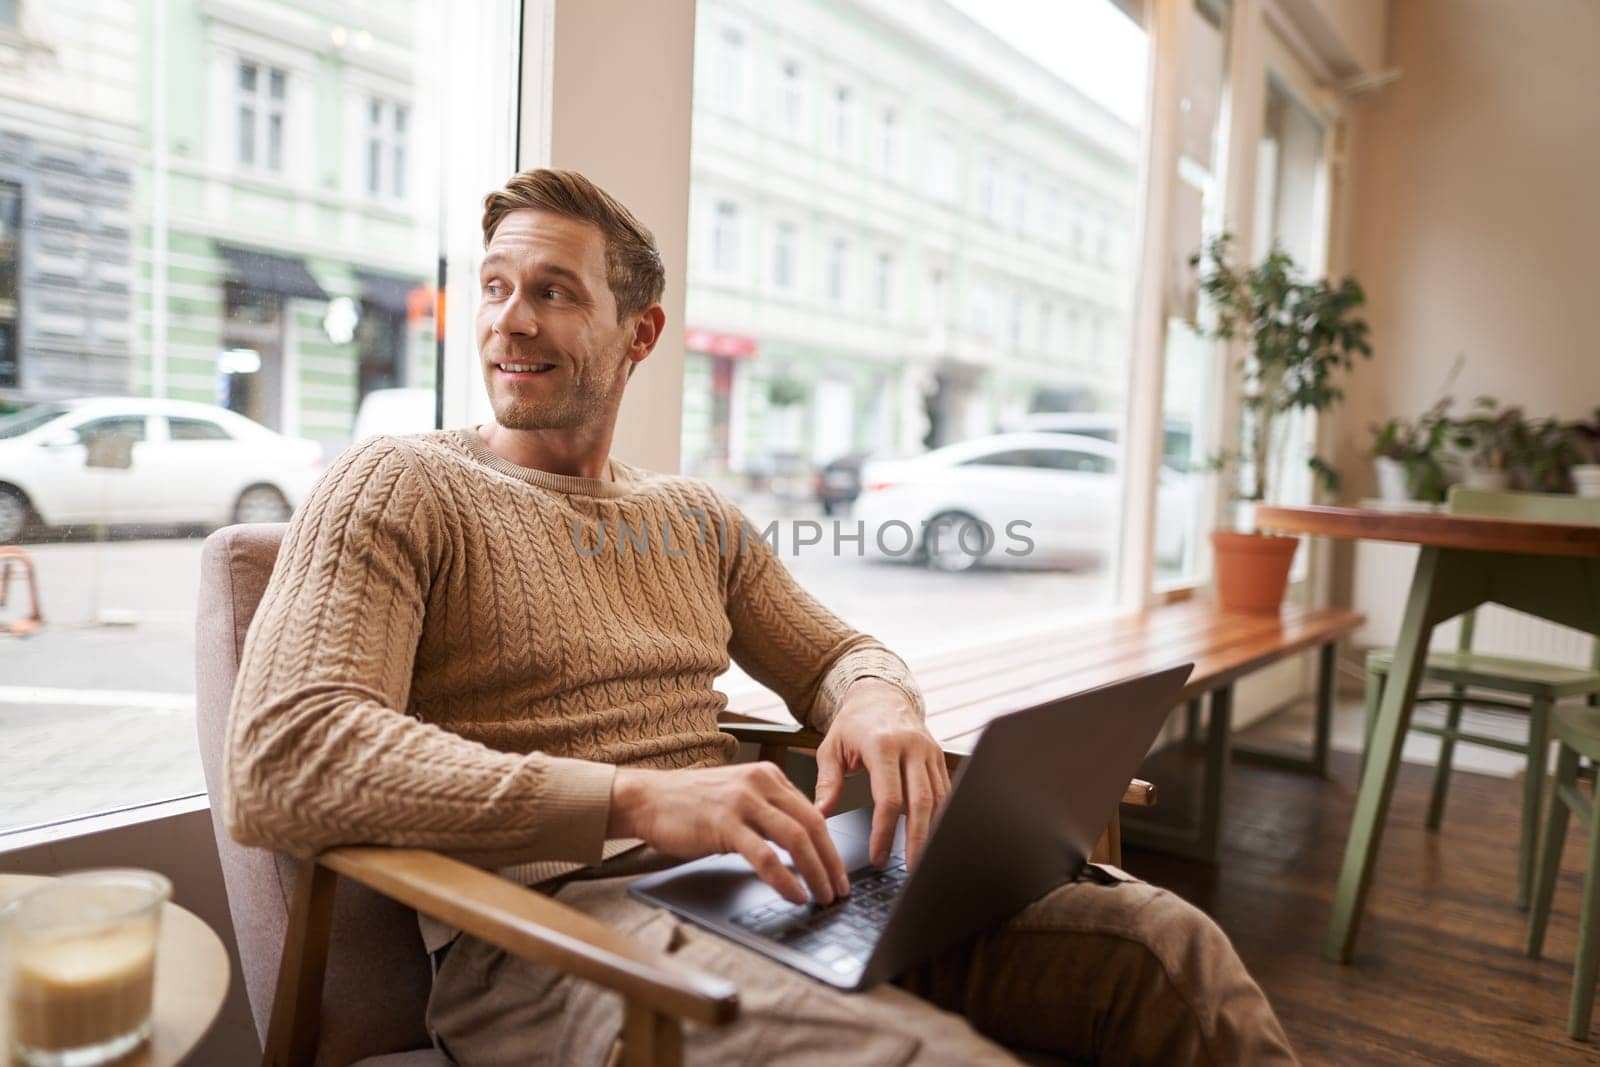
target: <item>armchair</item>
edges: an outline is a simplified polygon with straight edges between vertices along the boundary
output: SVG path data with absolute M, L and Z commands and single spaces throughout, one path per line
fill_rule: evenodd
M 723 979 L 697 973 L 547 896 L 465 863 L 427 850 L 343 846 L 304 861 L 234 843 L 213 805 L 213 823 L 252 1011 L 264 1046 L 263 1063 L 273 1066 L 360 1063 L 368 1067 L 443 1067 L 447 1061 L 431 1047 L 423 1022 L 431 975 L 413 912 L 423 912 L 534 962 L 561 969 L 620 993 L 625 1003 L 621 1055 L 623 1064 L 677 1065 L 682 1059 L 682 1021 L 721 1026 L 738 1016 L 737 990 Z M 219 797 L 226 719 L 245 633 L 269 578 L 285 526 L 255 523 L 218 530 L 205 543 L 197 623 L 197 720 L 208 789 Z M 727 724 L 724 731 L 759 747 L 759 758 L 777 760 L 790 748 L 814 750 L 823 738 L 811 730 L 761 724 Z M 1120 860 L 1115 818 L 1095 856 L 1113 862 Z M 1153 804 L 1154 788 L 1136 780 L 1123 803 Z

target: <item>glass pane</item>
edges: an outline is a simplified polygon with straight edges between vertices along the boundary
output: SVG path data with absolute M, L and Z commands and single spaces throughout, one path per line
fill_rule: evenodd
M 253 165 L 255 161 L 255 112 L 253 106 L 241 106 L 238 111 L 238 159 L 241 164 L 247 166 Z
M 417 393 L 432 416 L 440 341 L 433 319 L 442 240 L 480 247 L 481 187 L 445 202 L 445 162 L 453 153 L 494 158 L 509 141 L 495 109 L 444 112 L 446 99 L 482 99 L 515 82 L 514 0 L 395 0 L 367 24 L 403 96 L 404 134 L 422 166 L 410 176 L 415 197 L 376 205 L 363 196 L 366 134 L 368 97 L 333 53 L 306 52 L 307 71 L 289 111 L 286 69 L 232 59 L 232 48 L 274 55 L 273 21 L 292 14 L 309 41 L 326 40 L 352 5 L 265 3 L 260 29 L 236 24 L 219 40 L 206 4 L 168 4 L 164 65 L 148 19 L 96 16 L 92 33 L 67 18 L 43 18 L 44 0 L 29 43 L 50 62 L 29 62 L 6 77 L 0 111 L 37 116 L 6 133 L 6 183 L 0 183 L 0 262 L 14 279 L 14 298 L 0 300 L 0 481 L 19 486 L 39 521 L 18 524 L 18 509 L 0 501 L 0 545 L 19 543 L 34 560 L 46 618 L 30 639 L 6 642 L 0 701 L 0 833 L 202 792 L 194 719 L 196 595 L 203 534 L 233 521 L 250 486 L 272 487 L 251 497 L 251 514 L 288 516 L 329 462 L 352 442 L 359 412 L 372 432 L 411 432 Z M 293 166 L 306 181 L 260 183 L 245 168 Z M 471 65 L 449 62 L 465 41 L 501 40 Z M 29 601 L 14 579 L 0 628 L 19 620 Z M 118 457 L 113 430 L 144 438 Z
M 174 441 L 197 441 L 230 440 L 232 436 L 218 423 L 209 420 L 188 418 L 170 417 L 167 419 L 169 438 Z
M 273 112 L 268 116 L 266 165 L 270 170 L 281 171 L 283 163 L 283 135 L 284 119 L 281 112 Z
M 1205 315 L 1188 257 L 1222 226 L 1221 147 L 1219 143 L 1227 65 L 1227 11 L 1206 0 L 1197 0 L 1182 13 L 1179 149 L 1166 292 L 1171 294 L 1165 332 L 1165 369 L 1162 470 L 1157 491 L 1155 577 L 1158 586 L 1202 581 L 1203 547 L 1215 477 L 1207 471 L 1206 460 L 1215 450 L 1215 374 L 1224 350 L 1200 337 L 1191 326 Z
M 759 529 L 778 519 L 782 559 L 821 601 L 905 655 L 1036 627 L 1042 618 L 1102 610 L 1110 595 L 1123 484 L 1114 443 L 1073 465 L 1051 456 L 1051 417 L 1069 416 L 1116 428 L 1127 401 L 1132 257 L 1148 40 L 1111 0 L 1044 5 L 1033 0 L 957 0 L 932 7 L 858 0 L 793 0 L 777 20 L 764 0 L 699 0 L 692 158 L 682 469 L 710 480 L 739 503 Z M 941 509 L 967 510 L 994 529 L 995 550 L 953 582 L 918 551 L 883 559 L 873 541 L 896 521 L 918 527 Z M 713 54 L 727 25 L 743 28 L 746 65 L 747 93 L 774 104 L 735 127 L 720 115 Z M 723 204 L 735 210 L 744 233 L 764 242 L 761 256 L 726 270 Z M 1017 561 L 1003 552 L 1011 520 L 1031 522 L 1037 548 Z M 1070 215 L 1098 235 L 1076 262 L 1065 247 Z M 799 548 L 791 537 L 790 519 L 824 522 L 823 542 Z M 815 122 L 795 123 L 799 99 L 816 100 Z M 973 617 L 1006 620 L 976 635 Z M 979 456 L 1009 456 L 1015 463 L 974 462 Z M 865 530 L 863 553 L 848 540 Z
M 1275 74 L 1269 73 L 1261 138 L 1257 158 L 1255 232 L 1255 254 L 1257 261 L 1276 245 L 1290 254 L 1303 277 L 1321 277 L 1325 272 L 1326 183 L 1325 126 Z M 1285 504 L 1312 504 L 1316 483 L 1308 462 L 1315 449 L 1316 413 L 1304 410 L 1275 420 L 1269 454 L 1277 469 L 1269 472 L 1269 484 L 1278 486 L 1278 499 Z M 1310 552 L 1297 553 L 1292 578 L 1299 580 L 1307 571 Z

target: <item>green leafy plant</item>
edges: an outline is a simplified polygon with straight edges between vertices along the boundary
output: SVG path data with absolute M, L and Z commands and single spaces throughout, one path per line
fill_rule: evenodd
M 1412 421 L 1397 417 L 1372 426 L 1373 440 L 1370 454 L 1375 458 L 1386 458 L 1400 463 L 1404 470 L 1407 488 L 1412 497 L 1418 500 L 1436 503 L 1444 500 L 1450 482 L 1442 461 L 1451 425 L 1448 413 L 1453 400 L 1445 396 Z
M 1200 271 L 1199 285 L 1215 311 L 1215 324 L 1201 333 L 1215 340 L 1243 339 L 1250 349 L 1242 364 L 1244 379 L 1242 443 L 1239 452 L 1215 456 L 1213 466 L 1238 470 L 1245 482 L 1240 498 L 1258 502 L 1268 498 L 1269 461 L 1285 452 L 1284 416 L 1297 411 L 1327 411 L 1344 398 L 1337 378 L 1353 368 L 1354 357 L 1371 358 L 1368 324 L 1353 312 L 1366 301 L 1360 285 L 1348 276 L 1336 288 L 1325 281 L 1300 281 L 1291 255 L 1277 247 L 1257 266 L 1246 270 L 1231 262 L 1231 235 L 1223 233 L 1190 258 L 1190 265 Z M 1330 491 L 1338 490 L 1338 472 L 1315 455 L 1309 462 L 1313 471 Z
M 768 402 L 771 406 L 781 408 L 803 403 L 808 395 L 808 391 L 804 383 L 788 377 L 779 377 L 771 380 L 768 385 Z
M 1504 472 L 1510 485 L 1527 490 L 1551 492 L 1564 491 L 1569 485 L 1569 473 L 1575 454 L 1571 434 L 1554 418 L 1528 419 L 1518 406 L 1502 406 L 1495 397 L 1481 396 L 1475 400 L 1473 414 L 1451 423 L 1451 443 L 1462 452 L 1464 460 L 1472 469 Z
M 1575 463 L 1591 465 L 1600 465 L 1600 407 L 1597 407 L 1587 420 L 1576 421 L 1564 427 L 1571 456 Z

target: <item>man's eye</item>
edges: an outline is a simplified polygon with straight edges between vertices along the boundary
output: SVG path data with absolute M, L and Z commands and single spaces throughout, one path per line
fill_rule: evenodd
M 495 280 L 484 284 L 484 291 L 486 295 L 493 297 L 498 297 L 504 294 L 505 290 L 503 285 Z
M 546 288 L 543 292 L 543 296 L 549 300 L 559 300 L 565 298 L 565 293 L 559 289 L 553 288 Z

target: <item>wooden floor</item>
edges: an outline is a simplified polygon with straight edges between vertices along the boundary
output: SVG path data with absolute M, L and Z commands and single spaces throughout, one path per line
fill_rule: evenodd
M 1216 868 L 1127 847 L 1123 863 L 1141 878 L 1172 888 L 1211 914 L 1233 939 L 1242 957 L 1270 998 L 1295 1046 L 1308 1064 L 1600 1064 L 1600 1034 L 1588 1045 L 1565 1036 L 1581 872 L 1581 832 L 1571 830 L 1543 960 L 1524 957 L 1525 917 L 1513 904 L 1520 782 L 1465 773 L 1454 775 L 1443 829 L 1432 835 L 1423 826 L 1431 771 L 1411 764 L 1402 767 L 1353 964 L 1337 967 L 1320 956 L 1355 793 L 1357 761 L 1347 753 L 1334 753 L 1330 781 L 1245 763 L 1235 763 L 1229 786 L 1222 861 Z M 1183 806 L 1186 791 L 1197 789 L 1198 759 L 1192 753 L 1170 750 L 1152 758 L 1141 775 L 1155 781 L 1167 813 Z

